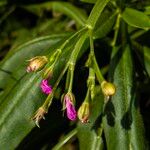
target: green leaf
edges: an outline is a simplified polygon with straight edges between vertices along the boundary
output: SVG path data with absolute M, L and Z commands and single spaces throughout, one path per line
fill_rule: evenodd
M 48 10 L 52 9 L 54 11 L 60 12 L 68 16 L 73 19 L 80 25 L 84 25 L 85 21 L 86 21 L 87 17 L 84 11 L 80 9 L 69 3 L 65 2 L 48 2 L 44 3 L 36 5 L 32 5 L 24 7 L 26 9 L 34 13 L 39 15 L 40 17 L 42 14 L 44 9 Z
M 12 82 L 8 83 L 8 87 L 10 86 L 9 90 L 5 91 L 1 96 L 0 111 L 0 132 L 1 130 L 0 138 L 1 142 L 0 145 L 0 149 L 15 149 L 22 140 L 31 130 L 35 126 L 30 119 L 34 113 L 41 104 L 45 97 L 41 93 L 39 85 L 41 81 L 40 73 L 31 73 L 29 74 L 25 73 L 25 68 L 24 61 L 30 57 L 32 57 L 38 54 L 48 54 L 52 53 L 55 49 L 59 48 L 62 43 L 64 42 L 65 38 L 60 42 L 61 36 L 59 40 L 56 36 L 53 40 L 49 37 L 42 38 L 32 41 L 21 46 L 16 50 L 16 54 L 10 56 L 4 61 L 2 66 L 13 72 L 14 76 L 17 80 L 16 80 L 12 87 Z M 78 36 L 69 42 L 65 47 L 59 60 L 55 66 L 53 76 L 51 80 L 52 86 L 56 81 L 61 71 L 64 67 L 68 60 L 70 56 L 71 50 L 73 49 L 75 42 L 78 40 Z M 86 48 L 84 45 L 81 51 L 82 55 Z M 8 140 L 9 141 L 9 148 L 8 145 Z M 34 51 L 39 51 L 35 53 Z
M 56 11 L 61 12 L 67 15 L 71 18 L 72 18 L 78 23 L 81 25 L 84 25 L 87 18 L 87 17 L 84 11 L 74 6 L 69 3 L 63 2 L 54 2 L 52 8 L 53 6 L 53 10 Z
M 96 95 L 91 105 L 91 113 L 90 119 L 89 117 L 90 122 L 86 124 L 84 124 L 80 122 L 78 124 L 78 128 L 77 126 L 78 132 L 77 134 L 79 141 L 80 150 L 97 150 L 95 149 L 100 150 L 103 146 L 103 142 L 101 136 L 98 135 L 98 131 L 97 127 L 101 128 L 100 127 L 100 124 L 101 116 L 103 105 L 103 96 L 100 90 L 100 88 L 98 85 L 98 90 L 99 94 Z
M 96 3 L 97 0 L 80 0 L 81 2 L 92 3 Z
M 131 149 L 142 150 L 146 149 L 146 145 L 144 135 L 144 129 L 142 121 L 142 117 L 141 117 L 137 100 L 135 94 L 134 73 L 134 68 L 132 60 L 132 55 L 130 46 L 128 43 L 124 43 L 120 49 L 119 49 L 115 47 L 113 50 L 114 55 L 113 56 L 110 68 L 110 73 L 111 81 L 115 84 L 116 88 L 116 92 L 115 94 L 106 105 L 105 110 L 104 127 L 104 131 L 106 139 L 107 145 L 107 149 L 110 150 L 114 149 L 117 150 L 121 150 L 119 149 L 126 150 Z
M 146 6 L 145 9 L 144 13 L 147 15 L 150 15 L 150 6 Z
M 105 37 L 112 29 L 115 22 L 117 13 L 116 12 L 114 13 L 113 14 L 108 16 L 107 14 L 103 13 L 102 12 L 101 16 L 99 20 L 101 20 L 101 22 L 96 26 L 100 26 L 95 30 L 94 35 L 94 36 L 96 39 L 99 38 Z
M 87 25 L 93 27 L 91 28 L 95 28 L 95 26 L 102 12 L 107 4 L 110 0 L 97 0 L 97 1 L 94 6 L 87 20 Z
M 150 77 L 150 48 L 149 48 L 145 46 L 143 47 L 144 61 L 145 67 Z
M 55 36 L 51 36 L 41 37 L 28 42 L 16 48 L 11 50 L 0 64 L 0 88 L 4 89 L 8 84 L 9 82 L 18 80 L 25 72 L 25 69 L 22 68 L 26 68 L 27 63 L 26 61 L 33 57 L 37 55 L 42 55 L 46 53 L 49 48 L 57 43 L 65 37 L 65 35 L 53 35 Z M 17 76 L 12 73 L 16 72 L 20 73 Z M 55 50 L 54 47 L 53 50 Z M 8 80 L 9 79 L 11 80 Z
M 77 129 L 74 129 L 71 131 L 60 140 L 52 149 L 53 150 L 58 150 L 62 148 L 63 146 L 64 145 L 74 136 L 77 134 Z
M 31 130 L 34 126 L 34 124 L 31 120 L 31 118 L 35 110 L 36 110 L 43 100 L 42 95 L 40 91 L 39 86 L 40 79 L 38 79 L 37 75 L 27 75 L 19 82 L 18 83 L 16 87 L 12 89 L 10 93 L 3 102 L 0 106 L 0 132 L 1 130 L 0 138 L 1 142 L 0 145 L 0 149 L 14 149 L 27 133 L 31 131 Z M 9 144 L 8 146 L 8 142 L 9 140 Z
M 124 12 L 123 12 L 122 16 L 125 21 L 126 22 L 130 25 L 134 27 L 140 28 L 148 30 L 150 27 L 150 19 L 147 15 L 140 11 L 130 8 L 125 8 Z

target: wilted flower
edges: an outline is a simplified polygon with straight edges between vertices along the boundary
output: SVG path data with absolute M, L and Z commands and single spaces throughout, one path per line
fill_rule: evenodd
M 67 93 L 64 97 L 64 102 L 67 114 L 67 116 L 71 121 L 72 119 L 72 121 L 76 119 L 77 115 L 74 104 L 74 95 L 73 97 L 72 93 Z
M 40 127 L 39 124 L 39 123 L 41 119 L 45 119 L 44 115 L 47 113 L 44 109 L 45 108 L 40 107 L 37 111 L 33 118 L 32 118 L 35 122 L 35 124 L 39 127 Z
M 79 121 L 80 119 L 82 123 L 87 123 L 89 120 L 90 110 L 89 106 L 89 102 L 83 102 L 78 111 L 78 115 Z
M 105 81 L 104 80 L 101 84 L 102 91 L 105 96 L 111 96 L 115 94 L 116 90 L 115 85 L 109 82 Z
M 48 95 L 48 94 L 52 93 L 52 86 L 48 85 L 48 81 L 49 80 L 46 79 L 42 80 L 42 81 L 40 86 L 43 92 L 44 93 Z
M 26 71 L 28 72 L 32 72 L 42 69 L 48 61 L 46 56 L 37 56 L 29 60 L 29 65 L 27 67 Z

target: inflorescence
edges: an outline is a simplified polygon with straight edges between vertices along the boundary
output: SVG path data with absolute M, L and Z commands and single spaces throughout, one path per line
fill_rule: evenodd
M 89 121 L 90 114 L 92 107 L 91 109 L 91 104 L 94 98 L 95 94 L 95 81 L 97 76 L 97 78 L 102 92 L 108 101 L 110 97 L 115 94 L 116 90 L 116 89 L 113 83 L 107 82 L 102 75 L 100 70 L 97 64 L 96 59 L 94 53 L 94 44 L 91 29 L 86 28 L 83 28 L 77 32 L 63 43 L 63 45 L 53 53 L 50 57 L 46 56 L 37 56 L 29 60 L 29 63 L 26 70 L 29 74 L 29 72 L 34 72 L 41 71 L 42 73 L 42 78 L 43 78 L 41 82 L 40 87 L 43 93 L 47 95 L 47 97 L 43 105 L 39 108 L 35 114 L 32 119 L 33 119 L 39 128 L 39 124 L 40 120 L 46 118 L 43 116 L 47 113 L 53 99 L 54 95 L 55 92 L 62 77 L 64 76 L 65 72 L 67 72 L 66 85 L 66 90 L 67 92 L 63 94 L 62 99 L 63 110 L 69 120 L 73 121 L 77 120 L 77 118 L 83 123 L 88 123 Z M 67 44 L 76 36 L 82 35 L 82 31 L 86 31 L 87 32 L 83 33 L 87 35 L 86 39 L 87 38 L 89 37 L 90 41 L 90 50 L 89 57 L 86 63 L 86 65 L 89 69 L 89 76 L 87 82 L 87 89 L 88 87 L 87 93 L 83 102 L 79 108 L 77 112 L 75 106 L 75 97 L 73 93 L 72 94 L 72 89 L 74 70 L 77 54 L 78 56 L 79 50 L 76 48 L 74 49 L 68 62 L 61 73 L 56 82 L 53 86 L 49 84 L 49 83 L 53 77 L 53 71 L 62 53 L 62 49 L 64 49 Z

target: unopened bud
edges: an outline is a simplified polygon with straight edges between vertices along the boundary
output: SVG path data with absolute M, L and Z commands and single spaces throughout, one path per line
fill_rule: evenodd
M 116 90 L 115 85 L 109 82 L 105 81 L 104 80 L 101 84 L 102 91 L 105 96 L 111 96 L 115 94 Z
M 62 107 L 66 108 L 66 111 L 68 119 L 72 120 L 72 121 L 76 120 L 77 113 L 76 112 L 74 103 L 75 99 L 73 94 L 71 93 L 67 93 L 64 97 L 64 105 L 66 105 Z
M 80 119 L 82 123 L 87 123 L 89 120 L 90 111 L 89 104 L 88 102 L 83 102 L 78 111 L 78 115 L 79 121 Z
M 33 72 L 41 69 L 45 66 L 48 61 L 46 56 L 37 56 L 29 60 L 29 65 L 27 67 L 26 71 L 29 72 Z

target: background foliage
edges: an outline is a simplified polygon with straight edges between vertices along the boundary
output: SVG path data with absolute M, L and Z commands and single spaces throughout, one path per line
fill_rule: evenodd
M 102 9 L 102 13 L 94 26 L 94 37 L 95 55 L 102 72 L 106 79 L 116 84 L 117 92 L 105 106 L 103 111 L 104 98 L 97 81 L 95 90 L 96 95 L 91 105 L 90 123 L 83 124 L 78 121 L 74 122 L 69 122 L 67 118 L 62 116 L 60 97 L 64 91 L 65 77 L 61 80 L 54 99 L 45 120 L 40 121 L 40 129 L 36 127 L 34 123 L 31 119 L 34 113 L 44 101 L 46 97 L 40 90 L 39 85 L 42 79 L 39 73 L 26 74 L 27 60 L 35 56 L 40 55 L 52 54 L 65 40 L 81 28 L 88 22 L 94 24 L 92 18 L 88 17 L 97 0 L 85 0 L 77 1 L 73 0 L 63 1 L 54 1 L 16 0 L 12 1 L 6 0 L 1 0 L 0 3 L 0 96 L 0 149 L 5 150 L 18 149 L 40 149 L 44 150 L 53 149 L 63 149 L 100 150 L 104 149 L 113 150 L 118 150 L 122 149 L 127 150 L 144 150 L 148 149 L 150 137 L 150 123 L 149 119 L 150 111 L 150 99 L 149 95 L 150 87 L 150 45 L 149 41 L 150 37 L 150 21 L 149 17 L 150 13 L 150 4 L 148 0 L 111 0 L 104 9 L 98 8 L 97 13 Z M 79 108 L 86 94 L 86 82 L 88 75 L 88 69 L 84 66 L 88 57 L 89 47 L 89 43 L 87 39 L 81 49 L 75 69 L 73 91 L 76 97 L 76 107 Z M 57 64 L 54 71 L 54 75 L 51 82 L 52 86 L 56 81 L 62 69 L 67 62 L 74 47 L 79 38 L 77 37 L 70 41 L 63 51 L 62 55 Z M 101 6 L 103 6 L 103 0 L 101 0 Z

